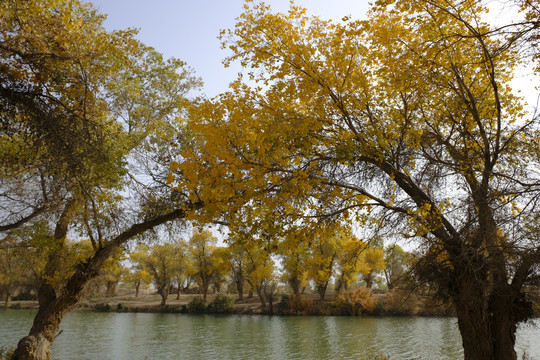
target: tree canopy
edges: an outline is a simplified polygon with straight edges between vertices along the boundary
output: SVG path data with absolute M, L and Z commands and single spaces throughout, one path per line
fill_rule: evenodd
M 537 234 L 539 183 L 538 118 L 524 110 L 524 100 L 515 94 L 510 84 L 517 68 L 528 59 L 529 36 L 535 20 L 513 23 L 503 28 L 485 21 L 489 6 L 482 1 L 408 0 L 380 1 L 374 2 L 365 21 L 344 17 L 340 23 L 307 16 L 305 9 L 292 5 L 288 13 L 274 13 L 267 4 L 248 2 L 234 29 L 222 33 L 223 44 L 233 52 L 228 61 L 239 61 L 248 70 L 223 95 L 211 100 L 202 99 L 191 108 L 191 147 L 184 149 L 171 169 L 181 175 L 176 184 L 178 191 L 187 191 L 205 203 L 205 210 L 194 215 L 206 221 L 225 217 L 231 226 L 257 232 L 269 218 L 279 224 L 274 230 L 289 230 L 302 227 L 327 231 L 323 224 L 353 221 L 366 228 L 385 229 L 415 240 L 421 253 L 416 274 L 455 304 L 467 359 L 516 358 L 514 347 L 516 324 L 532 315 L 529 286 L 536 286 L 540 256 Z
M 1 241 L 17 238 L 10 233 L 26 227 L 30 229 L 39 223 L 45 226 L 44 239 L 37 250 L 49 250 L 43 268 L 38 294 L 40 307 L 29 335 L 21 341 L 13 356 L 17 359 L 49 358 L 51 345 L 63 314 L 77 302 L 85 285 L 102 271 L 107 260 L 116 254 L 126 241 L 160 224 L 184 217 L 186 209 L 192 206 L 178 193 L 172 195 L 165 181 L 168 166 L 170 149 L 179 147 L 178 135 L 187 92 L 201 84 L 186 65 L 177 59 L 164 60 L 159 53 L 135 39 L 136 30 L 106 31 L 103 26 L 105 15 L 99 14 L 92 5 L 75 0 L 49 1 L 10 1 L 0 2 L 0 230 L 6 235 Z M 90 251 L 77 255 L 69 252 L 68 237 L 89 239 Z

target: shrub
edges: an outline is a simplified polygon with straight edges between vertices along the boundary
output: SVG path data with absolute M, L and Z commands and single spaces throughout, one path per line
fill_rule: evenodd
M 107 303 L 98 303 L 94 306 L 94 310 L 98 312 L 108 312 L 111 310 L 111 306 Z
M 290 299 L 289 310 L 291 314 L 303 315 L 310 314 L 313 312 L 313 300 L 309 299 L 302 298 L 300 294 L 296 295 L 293 294 Z
M 200 314 L 205 313 L 206 309 L 206 304 L 202 297 L 195 297 L 188 303 L 187 308 L 187 312 L 191 314 Z
M 182 313 L 182 309 L 179 307 L 171 306 L 167 305 L 161 308 L 160 307 L 160 312 L 163 313 Z
M 13 304 L 9 307 L 12 309 L 21 309 L 21 305 L 20 303 L 16 303 L 14 304 Z
M 377 301 L 376 305 L 373 311 L 372 310 L 372 315 L 379 316 L 381 316 L 385 314 L 385 304 L 382 302 Z
M 129 310 L 130 309 L 126 306 L 120 303 L 117 306 L 117 307 L 116 311 L 119 312 L 128 312 Z
M 313 302 L 311 299 L 305 299 L 298 295 L 293 294 L 289 297 L 288 295 L 282 295 L 280 302 L 276 306 L 276 313 L 280 315 L 304 315 L 317 313 L 317 311 L 314 311 Z
M 369 289 L 368 289 L 362 287 L 357 289 L 339 294 L 336 298 L 335 302 L 336 306 L 337 315 L 359 315 L 365 312 L 369 312 L 374 310 L 377 302 L 373 297 Z
M 394 288 L 386 294 L 385 309 L 386 313 L 392 315 L 412 315 L 416 314 L 417 304 L 417 296 L 404 289 Z
M 234 312 L 234 300 L 226 295 L 222 294 L 218 294 L 212 302 L 208 305 L 207 310 L 209 313 L 222 314 L 226 314 Z
M 33 300 L 37 300 L 37 296 L 27 291 L 26 292 L 22 292 L 15 296 L 12 296 L 11 299 L 13 301 L 18 301 Z
M 276 305 L 276 313 L 279 315 L 288 315 L 290 314 L 289 309 L 289 305 L 290 299 L 288 295 L 283 295 L 280 300 Z

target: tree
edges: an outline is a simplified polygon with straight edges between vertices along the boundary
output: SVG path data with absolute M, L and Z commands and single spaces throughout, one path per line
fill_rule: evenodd
M 241 250 L 236 250 L 244 256 L 243 264 L 245 280 L 250 288 L 250 298 L 255 290 L 263 308 L 267 307 L 267 301 L 272 308 L 273 294 L 275 289 L 274 274 L 274 263 L 272 259 L 272 254 L 277 248 L 277 244 L 276 239 L 264 235 L 259 238 L 254 238 L 246 234 L 236 234 L 237 240 L 233 245 Z
M 308 283 L 308 269 L 309 255 L 310 257 L 308 240 L 300 233 L 290 233 L 285 239 L 278 249 L 279 256 L 280 254 L 283 271 L 283 278 L 290 286 L 294 296 L 298 299 L 300 299 L 304 289 Z
M 410 265 L 411 260 L 411 256 L 397 244 L 390 244 L 385 249 L 385 256 L 384 260 L 386 265 L 384 272 L 386 282 L 388 290 L 392 290 L 394 287 L 398 287 L 402 282 L 407 270 Z
M 246 250 L 243 246 L 241 241 L 239 237 L 233 236 L 229 238 L 228 243 L 227 249 L 229 254 L 230 268 L 232 274 L 232 278 L 236 287 L 238 294 L 238 300 L 241 301 L 243 300 L 244 285 L 246 281 L 246 268 L 248 259 Z
M 172 165 L 175 170 L 184 172 L 177 189 L 194 189 L 208 207 L 200 219 L 227 218 L 233 226 L 273 215 L 285 226 L 315 226 L 322 221 L 346 219 L 368 226 L 391 228 L 395 235 L 415 239 L 422 255 L 415 267 L 415 274 L 455 305 L 466 359 L 516 359 L 514 348 L 516 325 L 532 316 L 529 287 L 535 287 L 540 259 L 537 232 L 539 185 L 539 141 L 538 120 L 523 110 L 523 101 L 512 92 L 510 82 L 518 65 L 526 60 L 526 52 L 517 30 L 507 39 L 504 28 L 484 22 L 487 5 L 482 1 L 414 0 L 383 0 L 375 2 L 364 22 L 344 17 L 341 23 L 307 17 L 303 8 L 292 6 L 287 14 L 275 14 L 266 4 L 249 5 L 234 29 L 223 34 L 224 45 L 234 53 L 227 61 L 239 60 L 247 69 L 251 87 L 240 78 L 218 99 L 202 101 L 192 108 L 192 149 L 182 152 L 183 159 Z M 520 23 L 510 26 L 519 31 Z
M 138 267 L 145 269 L 151 277 L 162 300 L 160 306 L 164 307 L 170 292 L 170 287 L 173 281 L 178 276 L 178 272 L 184 270 L 183 261 L 186 255 L 178 244 L 166 243 L 164 244 L 158 244 L 151 246 L 144 244 L 139 244 L 137 248 L 131 257 L 137 263 Z
M 365 252 L 368 248 L 369 245 L 352 235 L 344 235 L 346 236 L 343 240 L 338 256 L 338 273 L 336 281 L 336 292 L 339 293 L 348 289 L 351 282 L 356 281 L 359 273 L 365 269 L 364 263 L 362 260 L 365 256 Z
M 0 289 L 4 296 L 4 306 L 7 307 L 10 296 L 17 290 L 23 290 L 37 292 L 44 269 L 48 254 L 52 249 L 48 246 L 50 237 L 48 234 L 48 228 L 46 223 L 40 221 L 35 223 L 32 227 L 23 228 L 14 230 L 0 242 Z
M 47 222 L 48 236 L 41 249 L 49 249 L 38 293 L 40 307 L 28 336 L 20 340 L 12 359 L 47 359 L 51 357 L 50 350 L 63 315 L 78 301 L 86 284 L 98 275 L 104 264 L 129 239 L 166 222 L 183 218 L 193 204 L 178 192 L 171 194 L 164 175 L 169 167 L 157 161 L 166 157 L 170 148 L 178 148 L 176 122 L 171 121 L 182 112 L 185 92 L 199 83 L 179 60 L 164 61 L 158 53 L 134 39 L 135 31 L 105 31 L 102 26 L 104 17 L 89 4 L 82 4 L 76 0 L 19 2 L 10 0 L 0 3 L 0 102 L 1 230 L 9 237 L 10 232 L 43 221 Z M 82 258 L 70 250 L 67 235 L 70 230 L 77 231 L 91 242 L 91 252 Z M 147 176 L 128 172 L 128 158 L 142 158 L 141 153 L 160 172 L 152 173 L 141 167 Z M 158 155 L 149 156 L 158 144 L 164 148 Z
M 374 247 L 367 247 L 363 252 L 361 258 L 359 267 L 360 271 L 366 283 L 366 288 L 369 289 L 373 286 L 374 274 L 383 270 L 387 267 L 384 260 L 384 253 L 383 249 Z
M 324 301 L 327 288 L 330 281 L 335 272 L 338 254 L 342 245 L 343 238 L 341 234 L 329 230 L 324 234 L 319 235 L 311 240 L 311 248 L 310 256 L 307 261 L 308 271 L 308 276 L 315 284 L 316 289 L 320 297 L 320 302 Z
M 10 297 L 14 292 L 24 281 L 24 277 L 27 271 L 28 270 L 24 261 L 24 251 L 22 252 L 8 240 L 4 242 L 3 247 L 0 251 L 0 286 L 1 294 L 3 294 L 4 308 L 8 307 Z
M 125 276 L 124 280 L 129 283 L 133 283 L 135 290 L 135 297 L 139 296 L 141 285 L 152 282 L 152 278 L 149 273 L 138 264 L 134 264 L 131 268 L 129 272 Z
M 192 275 L 194 279 L 198 284 L 203 296 L 203 300 L 206 301 L 208 290 L 212 280 L 216 272 L 215 261 L 215 253 L 217 238 L 213 236 L 209 230 L 199 231 L 195 230 L 189 242 L 189 250 L 192 259 L 193 273 Z

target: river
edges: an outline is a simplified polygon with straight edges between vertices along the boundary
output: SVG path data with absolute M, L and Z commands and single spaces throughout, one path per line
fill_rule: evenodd
M 393 359 L 462 359 L 462 346 L 455 318 L 391 317 L 275 317 L 256 315 L 227 316 L 135 313 L 108 313 L 74 312 L 66 315 L 61 325 L 62 332 L 57 338 L 53 346 L 53 356 L 55 360 L 185 359 L 369 359 L 374 354 L 384 354 Z M 29 331 L 35 312 L 28 310 L 9 310 L 0 310 L 0 346 L 12 346 Z M 540 328 L 534 325 L 540 323 L 538 319 L 532 324 L 522 325 L 518 331 L 516 349 L 520 358 L 525 350 L 531 359 L 540 359 Z

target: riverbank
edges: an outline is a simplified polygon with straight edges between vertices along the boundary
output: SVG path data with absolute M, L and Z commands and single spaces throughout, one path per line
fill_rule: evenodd
M 164 312 L 179 312 L 197 299 L 201 299 L 203 295 L 197 294 L 180 294 L 178 299 L 176 294 L 171 294 L 166 303 L 165 307 L 160 306 L 161 296 L 157 294 L 149 293 L 136 296 L 134 290 L 120 289 L 115 296 L 100 296 L 82 300 L 73 310 L 78 311 L 108 311 L 131 312 L 147 312 L 151 313 Z M 232 299 L 233 313 L 240 314 L 262 314 L 265 310 L 262 308 L 260 300 L 255 296 L 250 297 L 244 296 L 243 300 L 239 301 L 236 294 L 225 294 Z M 8 303 L 8 308 L 15 309 L 38 309 L 39 305 L 37 300 L 13 300 Z M 211 303 L 216 299 L 216 294 L 208 294 L 207 299 L 207 304 Z M 313 301 L 317 300 L 315 295 L 307 294 L 302 297 Z M 276 298 L 278 302 L 283 296 L 277 294 Z
M 135 297 L 135 291 L 128 289 L 119 289 L 115 296 L 94 296 L 80 301 L 73 311 L 126 312 L 138 312 L 157 313 L 161 312 L 180 313 L 223 313 L 246 314 L 314 315 L 361 315 L 393 316 L 397 315 L 406 316 L 452 316 L 453 312 L 445 304 L 428 304 L 424 301 L 404 297 L 399 299 L 389 293 L 375 293 L 370 295 L 373 306 L 366 308 L 356 307 L 330 294 L 321 302 L 317 294 L 303 294 L 300 299 L 292 297 L 286 294 L 276 294 L 271 309 L 268 302 L 264 308 L 257 296 L 249 297 L 245 295 L 243 300 L 239 301 L 237 294 L 208 294 L 206 303 L 203 303 L 201 294 L 180 294 L 178 299 L 176 294 L 170 294 L 165 307 L 160 306 L 161 297 L 154 293 L 142 293 Z M 22 301 L 10 301 L 8 307 L 14 309 L 38 309 L 38 302 L 34 300 L 24 300 Z

